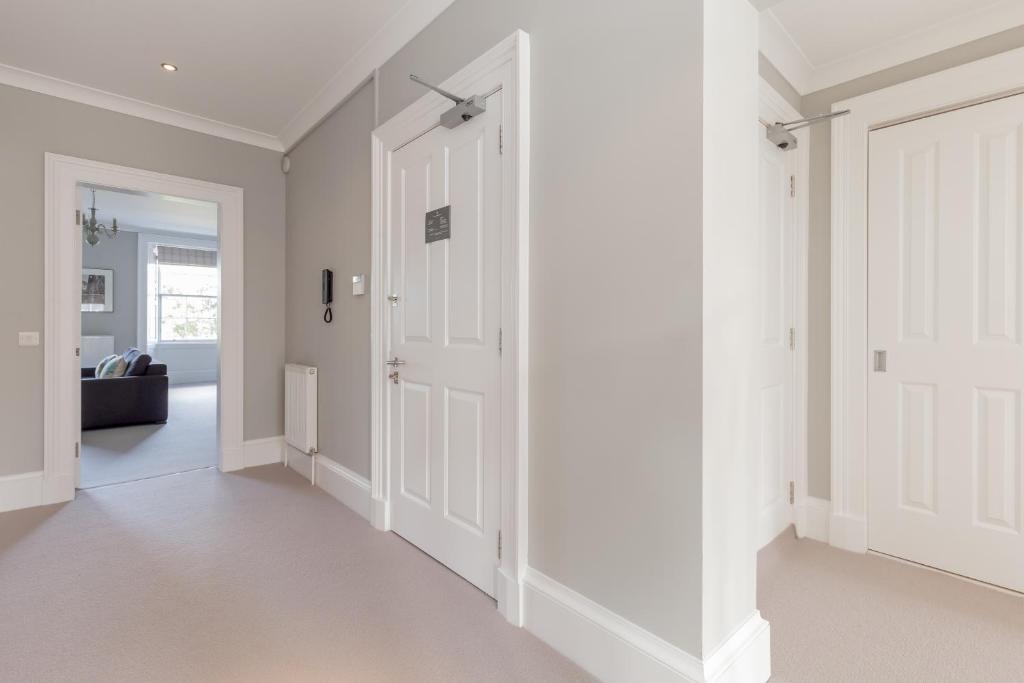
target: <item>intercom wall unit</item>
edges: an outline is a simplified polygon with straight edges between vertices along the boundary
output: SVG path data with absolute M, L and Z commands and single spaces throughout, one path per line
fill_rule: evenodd
M 331 310 L 331 304 L 333 301 L 333 272 L 328 269 L 322 269 L 322 304 L 326 307 L 324 315 L 324 323 L 330 323 L 333 318 L 333 314 Z

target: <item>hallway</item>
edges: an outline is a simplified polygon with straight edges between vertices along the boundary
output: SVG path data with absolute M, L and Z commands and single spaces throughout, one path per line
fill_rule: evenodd
M 80 492 L 74 502 L 0 514 L 0 657 L 4 681 L 218 681 L 273 682 L 296 681 L 590 681 L 586 674 L 525 631 L 508 625 L 485 595 L 395 535 L 375 531 L 363 519 L 279 464 L 228 475 L 206 469 Z

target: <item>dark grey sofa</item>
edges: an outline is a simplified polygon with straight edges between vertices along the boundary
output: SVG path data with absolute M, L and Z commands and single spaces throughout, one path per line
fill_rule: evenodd
M 165 423 L 168 417 L 168 381 L 166 364 L 153 363 L 148 366 L 145 375 L 100 379 L 95 378 L 95 368 L 83 368 L 81 372 L 81 405 L 83 430 L 151 423 Z

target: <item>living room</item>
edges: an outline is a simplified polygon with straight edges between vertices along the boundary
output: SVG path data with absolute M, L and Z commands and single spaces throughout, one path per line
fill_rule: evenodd
M 217 466 L 217 401 L 219 308 L 218 207 L 214 203 L 174 196 L 81 184 L 77 186 L 82 226 L 81 379 L 82 434 L 79 479 L 80 488 L 91 488 Z

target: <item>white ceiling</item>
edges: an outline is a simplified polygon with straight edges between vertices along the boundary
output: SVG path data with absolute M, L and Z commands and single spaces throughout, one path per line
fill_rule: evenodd
M 761 30 L 762 50 L 803 94 L 841 83 L 1023 24 L 1024 20 L 1024 2 L 1019 0 L 816 0 L 758 0 L 763 8 Z
M 35 86 L 32 76 L 39 75 L 104 92 L 82 94 L 86 100 L 111 94 L 132 100 L 119 105 L 131 109 L 147 103 L 167 110 L 162 115 L 183 114 L 196 120 L 185 126 L 211 133 L 211 123 L 236 129 L 233 137 L 273 148 L 291 123 L 339 78 L 352 87 L 364 82 L 390 53 L 375 55 L 371 45 L 390 42 L 391 54 L 445 8 L 452 0 L 117 0 L 74 2 L 67 0 L 1 0 L 0 5 L 0 81 L 81 100 L 59 81 Z M 170 74 L 159 68 L 162 61 L 176 64 L 180 71 Z M 309 127 L 331 111 L 320 106 Z M 366 63 L 369 56 L 376 56 L 379 63 Z M 344 74 L 356 66 L 359 73 Z
M 93 206 L 91 190 L 95 189 L 96 220 L 109 227 L 116 216 L 119 228 L 131 231 L 155 231 L 206 237 L 217 237 L 218 205 L 212 202 L 148 193 L 127 191 L 81 185 L 78 187 L 79 205 L 87 217 L 89 208 Z

